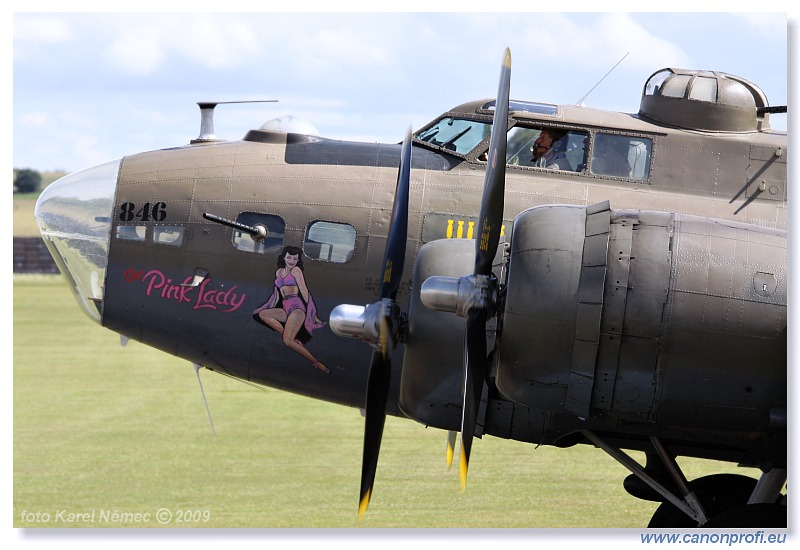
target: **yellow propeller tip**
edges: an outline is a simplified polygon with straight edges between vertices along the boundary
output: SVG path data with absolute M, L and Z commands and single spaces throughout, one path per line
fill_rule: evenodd
M 363 519 L 369 504 L 371 492 L 371 489 L 369 489 L 361 500 L 359 504 L 359 510 L 358 512 L 359 520 Z
M 468 465 L 466 457 L 464 450 L 462 445 L 462 448 L 460 458 L 460 476 L 462 493 L 466 490 L 466 485 L 468 470 Z

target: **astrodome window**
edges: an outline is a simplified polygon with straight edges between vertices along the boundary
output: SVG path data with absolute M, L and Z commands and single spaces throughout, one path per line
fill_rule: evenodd
M 645 88 L 645 95 L 658 95 L 661 88 L 666 80 L 674 73 L 669 70 L 662 70 L 652 76 L 648 81 Z
M 690 75 L 675 75 L 665 82 L 662 89 L 661 94 L 664 97 L 683 98 L 686 94 L 686 89 L 691 77 Z
M 708 102 L 716 102 L 717 98 L 717 79 L 713 78 L 698 76 L 692 82 L 688 98 L 690 99 Z
M 754 84 L 736 76 L 714 71 L 695 71 L 676 69 L 662 69 L 653 74 L 646 83 L 639 110 L 639 115 L 652 122 L 689 129 L 722 132 L 748 132 L 769 129 L 767 113 L 762 109 L 768 105 L 766 95 Z
M 356 229 L 350 224 L 325 221 L 316 221 L 309 224 L 303 246 L 303 251 L 306 256 L 312 259 L 337 263 L 344 263 L 351 259 L 355 249 Z

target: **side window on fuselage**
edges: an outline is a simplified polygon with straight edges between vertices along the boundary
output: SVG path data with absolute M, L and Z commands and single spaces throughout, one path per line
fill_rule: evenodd
M 349 261 L 352 257 L 355 249 L 356 231 L 352 225 L 344 223 L 325 221 L 315 221 L 308 224 L 303 246 L 304 255 L 312 259 L 336 263 L 343 263 Z
M 261 224 L 266 230 L 266 237 L 262 239 L 255 239 L 248 233 L 239 229 L 233 229 L 232 238 L 232 243 L 237 250 L 262 254 L 278 254 L 283 243 L 285 227 L 285 221 L 280 217 L 275 215 L 250 212 L 242 212 L 237 216 L 236 221 L 245 225 L 253 227 Z
M 147 231 L 147 226 L 139 224 L 141 225 L 121 225 L 117 226 L 116 237 L 119 239 L 143 242 L 145 240 Z
M 180 226 L 155 226 L 153 233 L 153 243 L 171 246 L 180 247 L 183 241 L 184 228 Z

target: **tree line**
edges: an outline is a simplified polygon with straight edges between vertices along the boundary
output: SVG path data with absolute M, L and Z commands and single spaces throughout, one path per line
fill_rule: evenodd
M 14 193 L 34 193 L 38 192 L 55 180 L 65 175 L 65 171 L 51 171 L 41 172 L 28 168 L 21 169 L 13 168 L 13 177 Z
M 41 173 L 32 169 L 27 168 L 23 169 L 13 169 L 13 176 L 14 192 L 23 193 L 31 193 L 39 191 L 42 183 L 42 177 Z

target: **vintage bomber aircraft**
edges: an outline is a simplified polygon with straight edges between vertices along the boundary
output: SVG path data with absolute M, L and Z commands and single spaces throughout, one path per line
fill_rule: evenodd
M 103 326 L 209 369 L 245 380 L 365 410 L 366 417 L 360 512 L 364 512 L 372 490 L 386 413 L 446 430 L 450 446 L 461 430 L 461 475 L 464 483 L 473 436 L 487 435 L 558 447 L 586 444 L 600 447 L 631 471 L 623 486 L 635 497 L 661 502 L 649 526 L 785 526 L 787 461 L 787 135 L 770 129 L 770 114 L 787 108 L 769 106 L 763 91 L 747 80 L 721 72 L 662 69 L 646 80 L 638 114 L 604 112 L 583 107 L 509 100 L 510 54 L 505 52 L 497 98 L 463 104 L 436 118 L 400 145 L 335 141 L 270 123 L 230 143 L 213 134 L 213 104 L 202 104 L 201 136 L 185 146 L 134 155 L 62 178 L 44 191 L 35 209 L 42 236 L 86 314 Z M 758 469 L 759 477 L 719 474 L 688 481 L 675 460 L 682 456 L 723 460 Z M 632 459 L 629 450 L 644 451 L 645 465 Z

